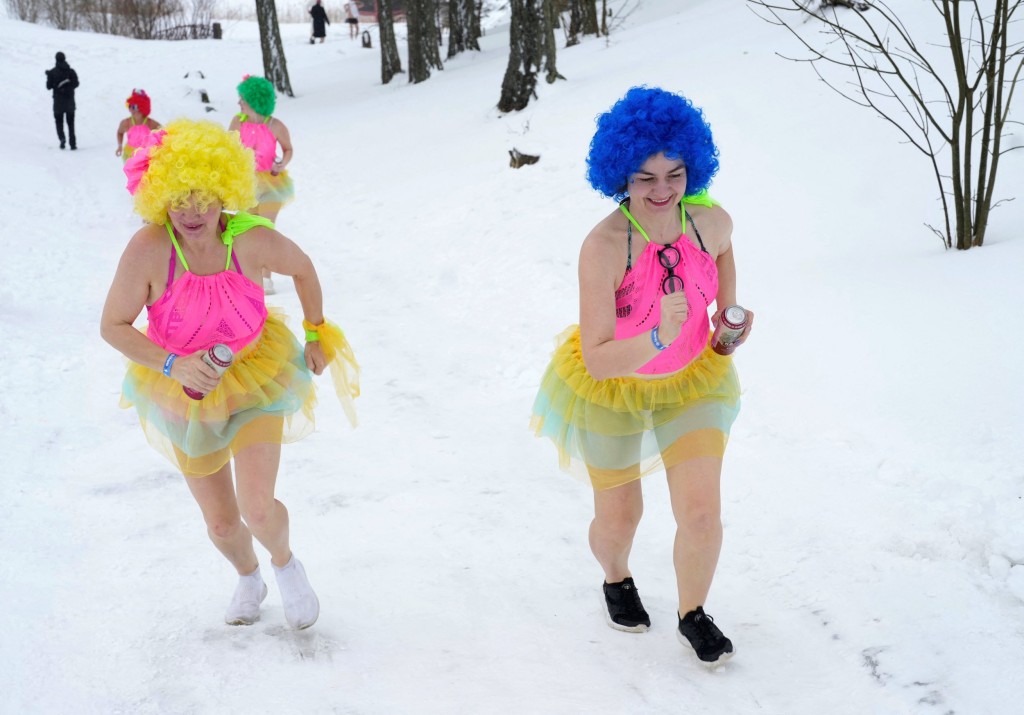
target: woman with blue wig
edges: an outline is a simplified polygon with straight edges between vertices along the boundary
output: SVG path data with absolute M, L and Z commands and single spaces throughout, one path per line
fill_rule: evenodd
M 724 308 L 737 303 L 731 216 L 706 193 L 718 167 L 718 152 L 703 113 L 684 97 L 658 88 L 635 87 L 598 119 L 587 162 L 591 186 L 620 204 L 585 237 L 579 259 L 580 323 L 564 331 L 544 376 L 533 410 L 532 426 L 537 434 L 552 438 L 558 449 L 562 468 L 584 474 L 594 489 L 595 515 L 588 532 L 591 548 L 604 573 L 603 589 L 609 626 L 627 632 L 646 632 L 651 621 L 642 604 L 627 561 L 643 509 L 640 477 L 662 468 L 666 472 L 675 522 L 674 561 L 678 591 L 678 637 L 704 665 L 717 666 L 733 654 L 733 645 L 704 610 L 721 549 L 720 478 L 728 433 L 739 409 L 739 384 L 731 358 L 712 351 L 708 339 Z M 748 311 L 748 322 L 738 342 L 746 340 L 754 315 Z

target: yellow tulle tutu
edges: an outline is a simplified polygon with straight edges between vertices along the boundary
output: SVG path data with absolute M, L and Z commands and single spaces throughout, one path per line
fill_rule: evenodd
M 189 477 L 205 476 L 216 472 L 241 450 L 256 443 L 289 443 L 303 438 L 313 431 L 316 399 L 311 373 L 305 364 L 304 349 L 285 324 L 283 314 L 272 308 L 260 337 L 239 353 L 214 390 L 199 401 L 185 395 L 179 382 L 141 365 L 130 363 L 123 387 L 121 407 L 135 407 L 148 441 Z M 355 413 L 351 400 L 359 394 L 358 367 L 351 349 L 339 328 L 332 326 L 322 332 L 321 345 L 329 359 L 336 390 L 350 420 L 355 424 Z
M 551 438 L 558 450 L 560 467 L 588 479 L 596 489 L 616 487 L 657 470 L 699 457 L 723 457 L 730 428 L 739 410 L 739 382 L 730 357 L 717 355 L 708 347 L 684 369 L 663 377 L 620 377 L 597 381 L 587 371 L 583 361 L 578 326 L 571 326 L 556 339 L 557 349 L 543 377 L 533 409 L 531 427 L 537 435 Z
M 258 204 L 263 205 L 269 204 L 281 206 L 288 203 L 294 199 L 295 193 L 294 183 L 288 172 L 285 170 L 273 175 L 270 171 L 256 172 L 256 197 Z

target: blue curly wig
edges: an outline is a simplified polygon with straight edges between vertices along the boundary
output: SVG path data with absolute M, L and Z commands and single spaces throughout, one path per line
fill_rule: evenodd
M 587 178 L 593 188 L 607 196 L 620 200 L 628 196 L 628 180 L 648 158 L 662 152 L 669 158 L 682 160 L 685 165 L 687 176 L 686 194 L 691 195 L 707 189 L 719 168 L 718 151 L 702 111 L 683 96 L 661 89 L 640 86 L 632 88 L 606 112 L 597 117 L 597 130 L 591 142 L 587 162 Z

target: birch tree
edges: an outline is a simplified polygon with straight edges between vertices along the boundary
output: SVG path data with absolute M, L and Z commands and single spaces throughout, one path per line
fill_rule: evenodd
M 378 14 L 379 39 L 381 47 L 381 70 L 382 84 L 388 84 L 395 74 L 403 72 L 393 25 L 393 16 L 391 4 L 391 0 L 377 0 Z
M 264 75 L 276 88 L 280 92 L 290 97 L 294 96 L 288 75 L 285 55 L 280 32 L 274 0 L 256 0 L 256 9 L 259 28 L 264 69 Z

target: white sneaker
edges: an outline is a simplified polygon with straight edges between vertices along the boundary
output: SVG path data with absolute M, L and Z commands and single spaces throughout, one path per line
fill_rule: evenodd
M 265 295 L 271 295 L 275 294 L 275 289 L 274 284 L 272 278 L 268 276 L 263 278 L 263 286 Z
M 304 629 L 313 625 L 319 617 L 319 601 L 310 584 L 301 563 L 293 554 L 287 565 L 281 568 L 274 566 L 278 586 L 281 593 L 286 620 L 290 626 L 298 630 Z
M 268 589 L 261 575 L 259 566 L 253 573 L 240 577 L 231 602 L 225 614 L 225 622 L 230 625 L 251 625 L 260 619 L 260 605 L 267 595 Z

